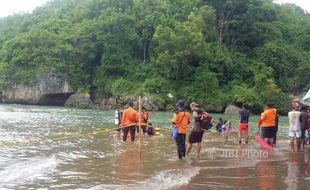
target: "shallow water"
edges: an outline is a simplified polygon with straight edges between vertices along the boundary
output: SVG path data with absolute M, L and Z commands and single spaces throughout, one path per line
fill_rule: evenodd
M 13 105 L 0 105 L 0 189 L 90 189 L 94 190 L 109 189 L 180 189 L 184 190 L 191 189 L 266 189 L 270 190 L 277 189 L 308 189 L 310 185 L 310 151 L 308 147 L 304 153 L 291 153 L 285 136 L 287 129 L 287 118 L 281 116 L 280 121 L 281 127 L 279 133 L 283 140 L 278 143 L 275 151 L 270 153 L 263 150 L 256 144 L 252 136 L 249 145 L 239 145 L 236 141 L 236 133 L 231 134 L 228 138 L 228 142 L 217 133 L 213 132 L 205 134 L 200 159 L 195 159 L 195 144 L 189 157 L 183 160 L 177 159 L 175 142 L 170 138 L 169 127 L 172 113 L 168 112 L 150 113 L 150 122 L 163 128 L 156 136 L 142 137 L 141 150 L 138 141 L 122 143 L 119 133 L 113 129 L 114 112 L 53 107 Z M 251 131 L 254 136 L 257 117 L 252 117 Z M 212 114 L 216 118 L 230 119 L 230 116 Z M 235 128 L 236 117 L 232 116 L 233 125 Z

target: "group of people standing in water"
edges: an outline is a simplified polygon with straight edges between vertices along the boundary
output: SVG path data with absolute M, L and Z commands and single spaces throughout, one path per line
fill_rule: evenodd
M 204 132 L 209 130 L 213 125 L 215 121 L 212 116 L 207 113 L 204 109 L 200 108 L 199 104 L 193 101 L 189 106 L 192 112 L 194 120 L 194 124 L 190 132 L 187 145 L 185 144 L 186 140 L 186 134 L 188 127 L 189 122 L 190 124 L 191 118 L 189 113 L 186 109 L 185 102 L 184 100 L 179 100 L 176 105 L 176 110 L 174 113 L 172 120 L 172 127 L 177 128 L 177 135 L 175 139 L 177 145 L 178 159 L 182 159 L 189 155 L 191 151 L 193 144 L 197 144 L 196 149 L 196 154 L 197 158 L 199 158 L 201 147 L 201 143 L 203 138 Z M 219 132 L 223 133 L 227 131 L 231 130 L 230 120 L 225 122 L 220 119 L 218 125 L 222 126 L 216 127 Z
M 141 123 L 142 134 L 153 135 L 155 134 L 155 128 L 151 126 L 153 125 L 150 123 L 148 123 L 148 113 L 144 107 L 142 107 L 141 113 L 139 113 L 134 109 L 132 101 L 128 102 L 127 108 L 124 110 L 116 110 L 115 115 L 115 124 L 119 126 L 119 130 L 122 130 L 123 136 L 123 141 L 127 141 L 128 136 L 128 132 L 130 135 L 131 141 L 135 141 L 136 133 L 136 131 L 139 132 L 139 129 L 138 124 Z
M 199 157 L 203 135 L 211 126 L 204 127 L 206 121 L 210 120 L 210 124 L 214 123 L 214 119 L 200 107 L 196 102 L 192 102 L 189 107 L 193 113 L 194 120 L 194 124 L 189 135 L 187 146 L 185 146 L 186 132 L 191 119 L 189 113 L 185 108 L 185 101 L 180 99 L 176 105 L 176 110 L 173 116 L 172 122 L 173 126 L 179 130 L 176 139 L 177 149 L 179 160 L 185 157 L 190 153 L 193 144 L 197 144 L 196 156 Z M 294 145 L 294 141 L 296 141 L 297 147 L 297 151 L 303 151 L 305 145 L 310 144 L 310 113 L 306 106 L 294 106 L 292 111 L 288 113 L 289 123 L 289 131 L 288 131 L 291 142 L 292 150 L 295 151 Z M 258 125 L 258 131 L 261 131 L 261 136 L 267 144 L 268 144 L 272 147 L 276 144 L 278 127 L 279 125 L 279 116 L 272 103 L 267 103 L 259 118 Z M 247 145 L 248 141 L 249 122 L 250 112 L 244 104 L 239 114 L 238 131 L 238 140 L 239 144 L 242 144 L 242 136 L 244 136 L 243 140 Z M 221 117 L 215 129 L 221 132 L 231 129 L 231 121 L 223 122 Z
M 187 146 L 186 143 L 186 135 L 191 119 L 191 114 L 186 108 L 186 104 L 184 100 L 179 100 L 176 105 L 176 109 L 173 115 L 172 122 L 172 127 L 177 129 L 177 134 L 175 137 L 177 148 L 178 158 L 183 159 L 190 154 L 193 144 L 197 144 L 196 149 L 196 156 L 199 157 L 201 148 L 201 144 L 203 137 L 205 131 L 209 131 L 215 122 L 211 115 L 201 108 L 199 104 L 193 101 L 189 106 L 194 120 L 193 126 L 190 131 Z M 310 116 L 306 106 L 294 106 L 291 112 L 288 113 L 289 123 L 289 138 L 290 136 L 292 150 L 295 151 L 294 141 L 297 146 L 297 151 L 302 151 L 305 145 L 310 144 L 309 136 L 310 132 L 309 125 L 310 127 Z M 128 108 L 121 113 L 117 113 L 119 122 L 117 123 L 123 132 L 123 141 L 126 141 L 130 131 L 131 141 L 135 141 L 135 135 L 137 123 L 141 122 L 143 134 L 153 135 L 152 131 L 155 131 L 153 127 L 147 122 L 148 118 L 148 113 L 144 108 L 140 114 L 133 108 L 133 102 L 128 102 Z M 261 130 L 261 136 L 268 145 L 273 146 L 276 142 L 277 137 L 279 114 L 278 116 L 277 111 L 271 103 L 267 103 L 258 121 L 258 131 Z M 243 143 L 248 144 L 249 139 L 248 134 L 250 113 L 245 104 L 239 113 L 238 132 L 238 140 L 239 144 Z M 226 132 L 231 130 L 231 121 L 229 120 L 224 122 L 220 117 L 215 129 L 222 133 L 226 131 Z
M 292 109 L 293 110 L 288 113 L 289 125 L 289 134 L 291 146 L 293 153 L 297 148 L 297 151 L 304 151 L 304 149 L 305 145 L 309 145 L 310 143 L 310 114 L 306 106 L 298 106 L 294 105 L 293 107 L 292 105 Z M 295 141 L 296 143 L 296 149 L 295 148 Z

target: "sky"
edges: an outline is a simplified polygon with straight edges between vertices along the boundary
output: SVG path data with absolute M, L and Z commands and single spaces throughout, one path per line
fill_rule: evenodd
M 0 0 L 0 17 L 4 17 L 15 13 L 27 12 L 31 12 L 35 7 L 43 5 L 46 2 L 50 0 Z M 283 3 L 293 3 L 310 12 L 310 0 L 275 0 L 273 1 L 280 4 Z
M 49 0 L 0 0 L 0 17 L 4 17 L 15 13 L 27 12 L 31 12 L 35 7 L 42 5 Z
M 286 3 L 290 3 L 295 4 L 307 11 L 309 14 L 310 12 L 310 0 L 274 0 L 275 3 L 280 3 L 278 4 Z

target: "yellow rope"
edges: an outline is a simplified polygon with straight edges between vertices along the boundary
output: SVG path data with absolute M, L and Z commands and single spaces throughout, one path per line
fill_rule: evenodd
M 53 142 L 58 141 L 66 140 L 71 139 L 85 137 L 83 136 L 95 135 L 101 133 L 108 133 L 116 130 L 116 128 L 106 128 L 95 131 L 89 132 L 83 132 L 77 135 L 66 136 L 62 137 L 53 137 L 49 139 L 43 140 L 28 140 L 21 142 L 16 142 L 0 143 L 0 147 L 6 147 L 18 145 L 22 145 L 39 144 L 44 144 Z
M 119 127 L 121 128 L 125 128 L 133 126 L 140 126 L 138 125 L 145 126 L 153 126 L 148 124 L 149 123 L 141 123 L 137 122 L 139 123 L 134 123 L 127 125 Z

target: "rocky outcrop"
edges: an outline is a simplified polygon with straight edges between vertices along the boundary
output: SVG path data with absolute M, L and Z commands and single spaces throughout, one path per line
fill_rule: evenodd
M 89 108 L 92 108 L 94 105 L 91 101 L 89 96 L 85 96 L 80 94 L 74 94 L 70 96 L 67 101 L 66 100 L 65 106 L 70 107 Z
M 48 73 L 47 75 L 40 80 L 32 83 L 28 85 L 11 83 L 9 81 L 5 86 L 1 98 L 1 102 L 6 103 L 20 103 L 25 104 L 48 105 L 57 105 L 61 106 L 66 102 L 70 95 L 74 93 L 65 76 L 61 74 Z
M 110 109 L 117 108 L 121 107 L 116 98 L 111 97 L 109 98 L 105 98 L 100 101 L 100 103 L 99 107 L 102 109 Z
M 242 109 L 236 106 L 232 105 L 228 105 L 225 109 L 225 110 L 224 114 L 231 115 L 229 114 L 234 115 L 240 114 L 239 113 Z
M 65 104 L 65 106 L 72 107 L 77 107 L 90 108 L 98 107 L 101 109 L 109 109 L 124 108 L 125 104 L 126 106 L 129 100 L 133 101 L 134 105 L 135 108 L 138 109 L 138 98 L 131 98 L 127 99 L 120 97 L 116 97 L 104 98 L 98 101 L 94 104 L 86 97 L 82 95 L 76 94 L 72 94 L 69 98 Z M 143 107 L 147 110 L 158 111 L 162 111 L 166 110 L 166 108 L 164 104 L 151 98 L 147 97 L 142 97 L 141 102 L 141 107 Z
M 141 100 L 141 104 L 143 108 L 144 107 L 147 110 L 157 111 L 161 111 L 165 109 L 165 105 L 162 103 L 158 101 L 154 100 L 151 98 L 147 97 L 143 97 Z
M 203 107 L 207 112 L 212 113 L 223 113 L 224 107 L 225 106 L 214 106 L 206 105 L 208 106 L 203 106 Z

